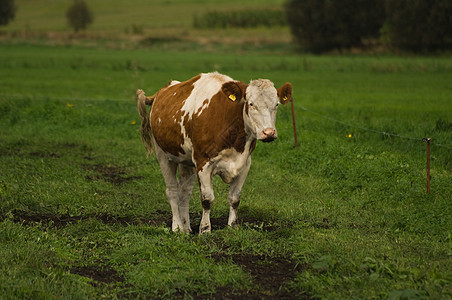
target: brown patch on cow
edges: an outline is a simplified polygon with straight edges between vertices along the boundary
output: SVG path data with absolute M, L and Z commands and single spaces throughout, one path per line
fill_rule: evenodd
M 288 82 L 278 89 L 277 90 L 277 94 L 281 103 L 283 104 L 287 104 L 288 102 L 292 100 L 292 84 Z
M 251 144 L 250 147 L 250 153 L 252 153 L 255 149 L 257 140 L 255 139 L 254 139 Z
M 232 148 L 241 153 L 245 151 L 246 137 L 246 133 L 244 129 L 243 111 L 245 103 L 242 101 L 231 101 L 223 91 L 220 91 L 212 97 L 208 106 L 199 114 L 193 114 L 192 119 L 184 118 L 184 124 L 188 136 L 191 137 L 194 151 L 193 156 L 197 167 L 197 171 L 201 170 L 207 161 L 217 156 L 220 151 L 225 149 Z
M 184 143 L 184 137 L 182 133 L 182 129 L 179 124 L 182 120 L 183 114 L 181 110 L 186 100 L 194 88 L 194 83 L 200 79 L 201 75 L 198 75 L 190 80 L 163 88 L 157 93 L 151 110 L 151 128 L 153 136 L 158 145 L 167 152 L 177 156 L 180 154 L 186 154 L 182 147 Z
M 235 81 L 231 81 L 223 84 L 221 89 L 222 91 L 226 96 L 227 97 L 233 101 L 240 101 L 245 95 L 245 91 L 242 87 L 237 84 L 239 83 Z M 229 97 L 232 95 L 236 96 L 233 98 Z

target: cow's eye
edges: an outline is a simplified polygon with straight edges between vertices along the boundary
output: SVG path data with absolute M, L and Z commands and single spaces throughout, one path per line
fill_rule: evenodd
M 252 103 L 249 104 L 251 108 L 255 108 L 254 104 Z
M 276 108 L 278 108 L 279 104 L 278 102 L 275 107 Z

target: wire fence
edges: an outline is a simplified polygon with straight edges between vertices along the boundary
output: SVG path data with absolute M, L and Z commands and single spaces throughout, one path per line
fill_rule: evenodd
M 407 136 L 373 129 L 357 125 L 342 121 L 320 113 L 314 111 L 307 108 L 303 106 L 298 106 L 303 110 L 307 112 L 315 115 L 318 117 L 340 124 L 344 125 L 348 127 L 355 128 L 365 131 L 380 134 L 386 136 L 394 137 L 416 141 L 422 142 L 426 142 L 427 148 L 426 154 L 427 168 L 426 172 L 427 176 L 427 193 L 430 193 L 430 146 L 433 145 L 447 149 L 452 151 L 452 146 L 435 143 L 431 143 L 432 139 L 429 137 L 425 137 L 423 138 Z M 295 129 L 295 119 L 294 121 L 294 131 Z M 297 147 L 297 143 L 295 141 L 296 145 Z M 295 130 L 294 133 L 296 135 Z M 292 111 L 293 113 L 293 106 Z
M 426 137 L 421 138 L 402 135 L 397 134 L 373 129 L 342 121 L 309 109 L 303 106 L 298 107 L 305 111 L 312 114 L 324 119 L 337 123 L 353 128 L 356 128 L 361 130 L 379 134 L 386 136 L 394 137 L 411 140 L 424 142 L 426 141 Z M 436 143 L 432 142 L 429 144 L 439 147 L 445 148 L 451 150 L 452 150 L 452 146 Z
M 427 137 L 419 138 L 421 137 L 411 137 L 383 131 L 381 131 L 353 124 L 339 120 L 318 112 L 314 111 L 303 106 L 297 106 L 302 109 L 302 110 L 327 120 L 347 126 L 352 128 L 356 128 L 361 130 L 383 135 L 387 137 L 397 137 L 399 138 L 425 142 Z M 43 96 L 39 97 L 33 96 L 32 99 L 35 100 L 57 100 L 69 102 L 74 101 L 94 101 L 103 100 L 123 102 L 124 101 L 128 101 L 131 99 L 119 98 L 87 98 L 79 97 L 81 98 L 73 97 L 49 97 Z M 31 97 L 23 96 L 17 96 L 1 95 L 0 93 L 0 98 L 2 97 L 11 99 L 15 100 L 20 99 L 26 99 Z M 452 146 L 436 143 L 432 140 L 430 144 L 435 146 L 444 148 L 452 151 Z

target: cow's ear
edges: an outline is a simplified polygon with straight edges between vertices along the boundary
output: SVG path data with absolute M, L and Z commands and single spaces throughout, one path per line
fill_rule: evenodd
M 223 84 L 221 89 L 228 99 L 234 102 L 236 101 L 238 102 L 243 98 L 245 98 L 246 84 L 245 84 L 241 82 L 231 81 Z
M 292 100 L 292 84 L 288 82 L 278 89 L 277 90 L 277 94 L 281 103 L 283 104 L 287 104 L 288 102 Z

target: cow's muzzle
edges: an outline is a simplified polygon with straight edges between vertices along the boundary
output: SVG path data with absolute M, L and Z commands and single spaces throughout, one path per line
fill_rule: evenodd
M 262 131 L 262 139 L 260 139 L 264 142 L 271 142 L 277 138 L 277 135 L 276 130 L 271 128 L 268 128 Z

